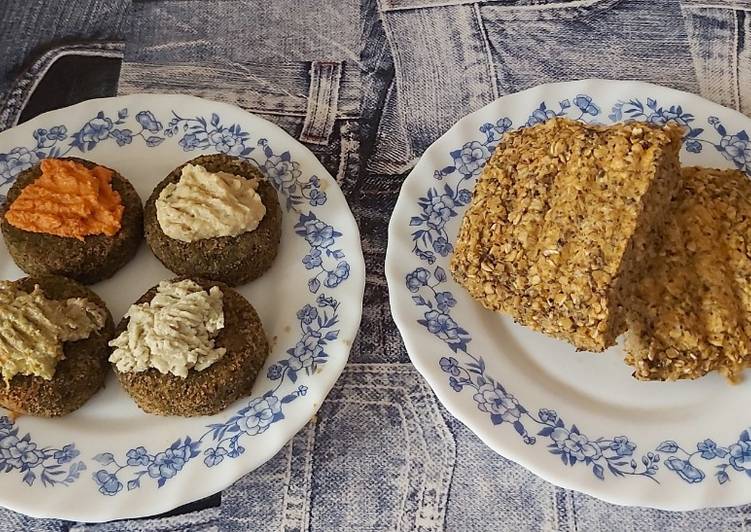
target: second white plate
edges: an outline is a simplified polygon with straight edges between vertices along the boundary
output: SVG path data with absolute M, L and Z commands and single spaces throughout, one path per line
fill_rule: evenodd
M 670 120 L 688 127 L 681 158 L 684 163 L 751 171 L 751 119 L 694 95 L 640 82 L 589 80 L 541 86 L 501 98 L 461 120 L 427 150 L 403 185 L 390 225 L 386 267 L 392 313 L 412 360 L 445 406 L 493 449 L 559 486 L 579 490 L 614 503 L 678 510 L 741 504 L 751 502 L 751 414 L 746 406 L 751 400 L 751 381 L 731 387 L 716 373 L 695 381 L 667 383 L 635 381 L 623 360 L 623 351 L 617 346 L 600 355 L 577 352 L 568 344 L 545 337 L 483 308 L 450 278 L 448 264 L 454 240 L 477 176 L 504 132 L 559 116 L 604 124 L 633 118 L 663 125 Z

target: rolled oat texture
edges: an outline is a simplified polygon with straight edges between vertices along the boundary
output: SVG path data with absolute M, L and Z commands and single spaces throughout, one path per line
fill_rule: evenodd
M 671 380 L 696 378 L 717 370 L 731 380 L 737 380 L 742 371 L 751 361 L 751 180 L 739 171 L 689 167 L 683 169 L 683 186 L 672 202 L 671 215 L 667 221 L 654 259 L 637 287 L 635 300 L 628 314 L 629 331 L 626 336 L 627 362 L 635 368 L 634 377 L 643 380 Z
M 681 129 L 670 127 L 665 129 L 639 122 L 594 126 L 558 117 L 545 123 L 513 132 L 503 138 L 478 179 L 471 204 L 464 216 L 450 266 L 455 280 L 487 308 L 510 315 L 517 322 L 554 337 L 568 341 L 578 349 L 599 352 L 612 345 L 626 327 L 624 307 L 630 298 L 629 290 L 640 277 L 653 252 L 655 236 L 659 231 L 670 199 L 678 187 Z

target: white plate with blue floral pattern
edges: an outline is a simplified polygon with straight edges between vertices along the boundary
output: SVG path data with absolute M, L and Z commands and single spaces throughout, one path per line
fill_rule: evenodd
M 751 413 L 746 406 L 751 402 L 751 381 L 732 386 L 716 373 L 695 381 L 666 383 L 635 381 L 623 360 L 623 350 L 617 346 L 600 355 L 575 351 L 570 345 L 546 337 L 485 309 L 451 279 L 448 266 L 454 239 L 481 168 L 505 131 L 561 116 L 604 124 L 634 118 L 660 124 L 675 120 L 688 128 L 680 158 L 687 164 L 740 169 L 751 175 L 751 119 L 692 94 L 638 82 L 591 80 L 545 85 L 503 97 L 459 121 L 428 149 L 405 181 L 390 223 L 386 268 L 392 311 L 412 360 L 447 409 L 496 451 L 555 484 L 587 493 L 613 503 L 680 510 L 741 504 L 751 502 Z
M 0 409 L 0 505 L 34 516 L 63 518 L 90 522 L 156 514 L 219 491 L 268 460 L 315 414 L 345 365 L 360 321 L 365 275 L 358 228 L 338 184 L 309 150 L 276 126 L 237 107 L 188 96 L 162 95 L 136 95 L 94 100 L 45 114 L 0 134 L 0 197 L 6 192 L 17 174 L 44 157 L 80 156 L 114 168 L 131 181 L 144 201 L 168 171 L 199 154 L 219 152 L 246 158 L 255 163 L 277 188 L 283 209 L 283 231 L 279 254 L 269 272 L 259 279 L 238 289 L 257 309 L 273 349 L 250 395 L 216 416 L 193 418 L 158 417 L 141 413 L 111 375 L 105 388 L 74 414 L 51 420 L 23 416 L 14 421 Z M 92 286 L 107 303 L 116 321 L 145 290 L 173 275 L 156 260 L 144 242 L 137 256 L 111 279 Z M 0 279 L 14 279 L 21 276 L 3 245 L 0 249 Z

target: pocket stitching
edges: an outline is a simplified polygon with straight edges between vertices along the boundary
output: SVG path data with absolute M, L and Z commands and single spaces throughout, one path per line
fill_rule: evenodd
M 380 10 L 385 13 L 412 10 L 417 10 L 468 5 L 477 5 L 481 7 L 491 7 L 497 10 L 511 13 L 528 12 L 537 12 L 544 13 L 548 11 L 583 10 L 591 8 L 605 7 L 613 2 L 613 0 L 566 0 L 562 2 L 554 0 L 543 0 L 547 3 L 540 4 L 514 5 L 499 5 L 505 0 L 380 0 Z
M 91 41 L 93 42 L 67 44 L 59 45 L 49 49 L 34 59 L 13 81 L 4 99 L 0 101 L 0 130 L 16 125 L 24 108 L 37 87 L 49 70 L 60 58 L 72 55 L 77 56 L 83 56 L 108 57 L 122 59 L 125 46 L 124 41 Z

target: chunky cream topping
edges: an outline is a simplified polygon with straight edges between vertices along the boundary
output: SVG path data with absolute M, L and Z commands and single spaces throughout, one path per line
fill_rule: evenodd
M 106 313 L 100 306 L 84 298 L 71 298 L 63 300 L 52 300 L 47 298 L 37 284 L 31 294 L 20 290 L 12 283 L 7 281 L 0 281 L 0 372 L 7 384 L 15 375 L 33 375 L 49 380 L 53 377 L 58 362 L 64 358 L 63 343 L 85 339 L 105 325 Z
M 164 233 L 171 238 L 187 242 L 210 238 L 226 236 L 235 236 L 256 229 L 266 213 L 266 209 L 257 191 L 259 179 L 250 179 L 224 172 L 209 172 L 203 166 L 188 164 L 183 167 L 179 182 L 167 185 L 161 192 L 156 202 L 157 219 Z
M 220 289 L 214 285 L 208 292 L 190 279 L 176 282 L 162 281 L 158 286 L 156 294 L 150 302 L 131 305 L 126 316 L 129 320 L 127 329 L 109 343 L 114 349 L 109 359 L 120 372 L 142 372 L 154 367 L 163 374 L 169 373 L 182 378 L 187 377 L 189 370 L 203 371 L 224 356 L 226 349 L 215 347 L 214 339 L 224 327 L 223 295 Z

